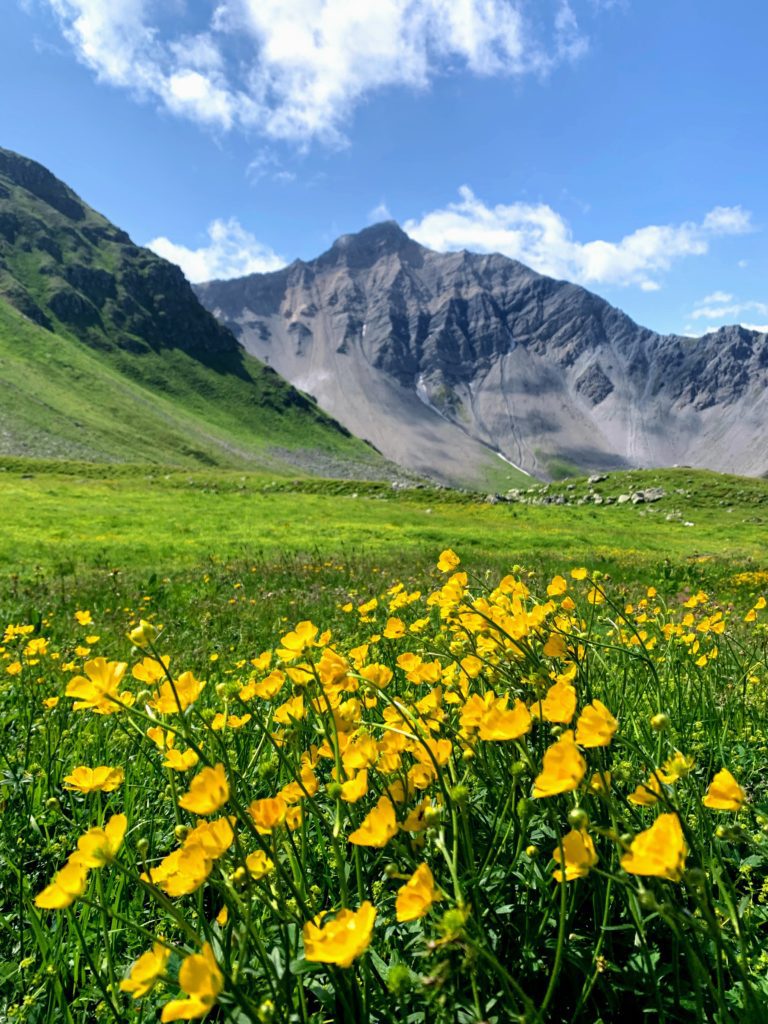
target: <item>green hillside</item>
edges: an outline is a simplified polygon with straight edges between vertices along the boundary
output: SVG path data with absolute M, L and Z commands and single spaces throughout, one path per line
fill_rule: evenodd
M 240 348 L 232 335 L 201 307 L 179 269 L 132 243 L 127 236 L 90 208 L 40 165 L 0 149 L 0 453 L 41 457 L 262 468 L 278 473 L 289 469 L 324 475 L 378 477 L 390 468 L 370 447 L 352 437 L 305 396 Z

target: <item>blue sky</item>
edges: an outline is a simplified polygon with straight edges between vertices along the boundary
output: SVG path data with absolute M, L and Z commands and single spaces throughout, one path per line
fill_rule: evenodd
M 180 263 L 192 280 L 240 274 L 319 254 L 338 236 L 389 215 L 431 248 L 505 252 L 546 273 L 582 283 L 657 331 L 700 333 L 728 322 L 768 325 L 768 214 L 765 50 L 768 8 L 755 0 L 727 5 L 718 0 L 186 0 L 5 0 L 0 38 L 0 143 L 41 161 L 134 238 Z

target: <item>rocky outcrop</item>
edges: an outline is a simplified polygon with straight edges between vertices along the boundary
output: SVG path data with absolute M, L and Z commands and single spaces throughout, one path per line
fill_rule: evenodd
M 754 474 L 768 472 L 768 448 L 763 441 L 768 421 L 768 337 L 739 327 L 728 327 L 699 339 L 659 335 L 634 323 L 629 317 L 586 289 L 540 275 L 518 262 L 497 254 L 437 253 L 420 246 L 391 221 L 343 237 L 313 262 L 297 261 L 280 271 L 196 286 L 201 301 L 235 333 L 244 346 L 298 386 L 312 393 L 324 409 L 395 461 L 451 482 L 478 482 L 500 458 L 544 479 L 570 470 L 687 464 Z
M 73 191 L 39 163 L 0 148 L 0 295 L 38 324 L 53 330 L 57 323 L 97 348 L 108 343 L 127 352 L 178 348 L 202 358 L 235 356 L 241 351 L 236 339 L 201 306 L 179 268 L 131 242 L 129 236 L 84 203 Z

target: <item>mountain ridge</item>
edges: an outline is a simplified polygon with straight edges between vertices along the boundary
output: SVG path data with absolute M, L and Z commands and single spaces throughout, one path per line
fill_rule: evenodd
M 235 337 L 202 307 L 179 268 L 132 242 L 128 234 L 87 205 L 73 190 L 38 162 L 0 147 L 0 453 L 196 465 L 244 466 L 280 473 L 302 471 L 341 475 L 392 475 L 381 458 L 258 359 L 247 354 Z
M 768 336 L 734 325 L 696 339 L 659 334 L 639 325 L 619 309 L 578 285 L 550 278 L 500 254 L 438 253 L 421 246 L 390 220 L 341 237 L 313 261 L 298 260 L 278 271 L 193 286 L 201 301 L 254 353 L 299 387 L 315 395 L 321 406 L 392 459 L 450 482 L 480 482 L 490 454 L 545 479 L 570 471 L 683 463 L 761 474 L 768 470 L 768 456 L 759 438 L 768 424 Z

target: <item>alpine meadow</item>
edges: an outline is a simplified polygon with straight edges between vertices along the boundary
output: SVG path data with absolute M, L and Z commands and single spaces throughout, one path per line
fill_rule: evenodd
M 0 58 L 0 292 L 0 1024 L 515 1024 L 764 1024 L 768 1016 L 768 357 L 765 157 L 764 12 L 704 12 L 687 0 L 653 11 L 636 0 L 402 0 L 351 5 L 342 0 L 154 4 L 124 0 L 9 0 Z

